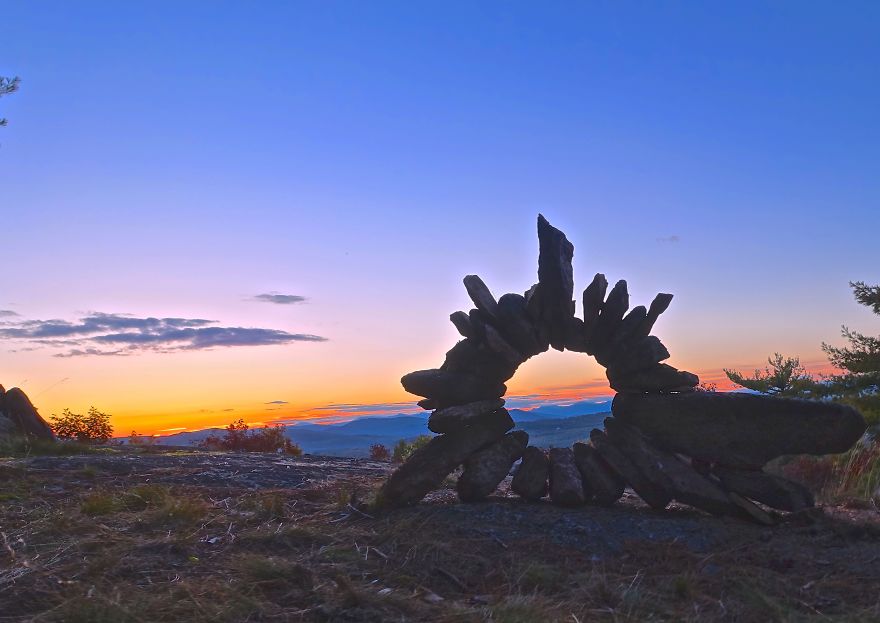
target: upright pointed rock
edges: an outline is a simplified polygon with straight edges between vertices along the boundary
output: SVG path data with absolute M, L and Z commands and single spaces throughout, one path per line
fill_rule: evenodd
M 574 248 L 563 232 L 554 227 L 540 214 L 538 220 L 539 256 L 538 267 L 540 306 L 540 317 L 537 319 L 548 327 L 550 336 L 550 345 L 555 349 L 562 351 L 565 345 L 565 335 L 568 317 L 572 315 L 571 303 L 574 289 L 572 263 Z

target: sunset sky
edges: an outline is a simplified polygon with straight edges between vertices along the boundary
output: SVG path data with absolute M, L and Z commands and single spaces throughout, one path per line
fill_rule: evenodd
M 0 384 L 23 387 L 44 416 L 94 406 L 111 414 L 118 434 L 222 425 L 237 417 L 253 422 L 400 412 L 418 399 L 403 392 L 398 379 L 407 371 L 438 366 L 458 337 L 447 315 L 471 306 L 460 279 L 479 273 L 496 295 L 524 290 L 537 280 L 536 215 L 543 214 L 575 244 L 576 297 L 597 271 L 629 282 L 632 305 L 648 304 L 657 291 L 676 296 L 654 331 L 672 351 L 671 364 L 719 382 L 723 366 L 752 370 L 775 351 L 798 356 L 812 370 L 827 369 L 821 342 L 839 343 L 842 323 L 876 335 L 876 317 L 853 301 L 848 281 L 880 282 L 880 3 L 825 3 L 165 2 L 12 2 L 3 4 L 0 76 L 21 76 L 21 92 L 0 99 L 0 199 Z M 553 352 L 526 363 L 508 385 L 523 405 L 609 394 L 602 369 L 585 355 Z

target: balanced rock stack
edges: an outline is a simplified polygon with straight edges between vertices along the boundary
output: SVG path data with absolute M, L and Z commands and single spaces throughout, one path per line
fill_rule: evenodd
M 475 309 L 454 312 L 449 318 L 463 338 L 448 352 L 441 368 L 412 372 L 400 379 L 406 391 L 424 397 L 418 404 L 431 412 L 427 427 L 438 435 L 417 451 L 387 479 L 377 501 L 380 506 L 393 507 L 415 504 L 460 466 L 464 466 L 457 487 L 461 501 L 479 501 L 492 493 L 518 459 L 522 459 L 510 487 L 527 501 L 549 496 L 558 505 L 613 504 L 629 485 L 651 508 L 663 509 L 673 500 L 719 515 L 731 515 L 769 524 L 771 516 L 753 501 L 789 512 L 813 506 L 811 495 L 801 486 L 762 471 L 767 462 L 782 455 L 839 453 L 848 450 L 863 434 L 867 425 L 858 411 L 844 405 L 761 396 L 696 391 L 698 376 L 663 363 L 671 355 L 652 330 L 660 315 L 668 308 L 673 295 L 660 292 L 649 305 L 630 308 L 626 281 L 620 280 L 609 290 L 605 276 L 597 273 L 582 295 L 582 318 L 576 317 L 572 265 L 573 247 L 564 234 L 538 215 L 538 282 L 522 295 L 509 293 L 496 299 L 478 275 L 467 275 L 463 281 Z M 507 381 L 524 361 L 551 348 L 591 354 L 605 369 L 610 386 L 617 391 L 605 429 L 589 432 L 589 443 L 576 443 L 573 448 L 553 448 L 549 453 L 528 444 L 528 434 L 516 430 L 503 402 Z
M 25 393 L 20 388 L 13 388 L 7 391 L 0 384 L 0 438 L 15 436 L 49 440 L 54 440 L 54 435 L 50 426 L 39 414 Z

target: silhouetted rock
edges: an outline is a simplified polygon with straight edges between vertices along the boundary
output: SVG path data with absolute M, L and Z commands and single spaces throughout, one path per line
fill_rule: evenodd
M 478 342 L 482 342 L 485 341 L 485 325 L 489 323 L 485 315 L 477 309 L 471 309 L 468 314 L 469 319 L 471 323 L 471 329 L 473 333 L 472 339 Z
M 726 491 L 713 481 L 699 474 L 690 466 L 671 453 L 655 447 L 637 430 L 613 418 L 606 418 L 605 423 L 606 433 L 615 446 L 632 461 L 646 479 L 650 480 L 656 487 L 664 490 L 676 500 L 716 515 L 730 515 L 745 518 L 740 505 L 733 502 Z
M 574 352 L 586 353 L 586 342 L 584 326 L 584 322 L 580 319 L 573 316 L 569 316 L 566 321 L 565 345 L 565 349 Z
M 622 320 L 612 336 L 607 349 L 608 353 L 613 353 L 628 341 L 634 338 L 639 327 L 647 315 L 647 309 L 640 305 L 630 310 Z
M 600 505 L 609 506 L 613 504 L 622 497 L 625 487 L 625 481 L 603 461 L 593 447 L 584 443 L 578 442 L 573 445 L 574 461 L 581 475 L 584 486 L 585 497 Z
M 517 366 L 507 360 L 501 355 L 490 349 L 488 345 L 469 338 L 457 343 L 447 354 L 441 370 L 474 376 L 494 382 L 503 382 L 514 376 Z
M 495 353 L 509 366 L 516 369 L 526 358 L 515 348 L 491 325 L 485 325 L 485 341 L 486 345 L 491 351 Z
M 414 452 L 387 480 L 380 491 L 375 504 L 381 508 L 390 508 L 410 505 L 418 502 L 428 493 L 439 486 L 447 475 L 460 465 L 473 453 L 497 440 L 513 427 L 514 423 L 505 409 L 498 409 L 474 422 L 472 426 L 432 438 L 427 444 Z
M 498 327 L 504 338 L 521 353 L 524 359 L 542 352 L 547 347 L 542 348 L 538 340 L 534 324 L 527 310 L 527 303 L 523 296 L 516 294 L 509 293 L 502 296 L 498 302 L 497 321 Z
M 672 495 L 664 488 L 656 485 L 653 481 L 644 475 L 641 470 L 623 453 L 611 441 L 604 432 L 594 428 L 590 435 L 591 443 L 605 463 L 614 471 L 650 506 L 655 509 L 664 509 L 672 499 Z
M 613 287 L 604 303 L 590 342 L 591 353 L 597 356 L 597 361 L 602 354 L 608 355 L 606 348 L 609 344 L 613 335 L 621 322 L 629 306 L 629 297 L 626 280 L 620 280 Z
M 464 470 L 457 482 L 457 489 L 460 500 L 467 502 L 474 502 L 483 500 L 495 490 L 500 482 L 507 476 L 515 461 L 521 457 L 528 443 L 528 434 L 523 431 L 514 431 L 507 434 L 499 440 L 471 455 L 464 463 Z
M 584 291 L 582 299 L 583 306 L 585 346 L 587 353 L 592 355 L 595 351 L 595 331 L 603 306 L 608 284 L 605 274 L 597 273 L 591 282 Z
M 499 398 L 452 406 L 436 410 L 430 416 L 428 422 L 428 428 L 435 433 L 448 433 L 472 424 L 477 419 L 486 414 L 501 408 L 504 404 L 504 400 Z
M 550 497 L 554 504 L 571 507 L 581 505 L 585 503 L 584 487 L 580 473 L 575 465 L 573 451 L 569 448 L 552 448 L 549 452 L 550 473 L 549 484 Z
M 780 477 L 757 470 L 745 470 L 715 466 L 712 471 L 719 479 L 726 489 L 771 507 L 786 511 L 797 512 L 814 506 L 814 499 L 811 493 L 806 488 L 799 484 Z
M 484 313 L 492 320 L 496 317 L 497 309 L 497 302 L 486 285 L 478 275 L 468 275 L 462 280 L 470 297 L 477 309 Z
M 542 322 L 549 328 L 550 345 L 560 351 L 564 349 L 565 339 L 566 319 L 572 315 L 571 303 L 573 294 L 573 278 L 572 261 L 574 248 L 561 231 L 553 227 L 543 216 L 539 215 L 538 220 L 539 255 L 538 266 L 540 305 L 540 316 L 535 319 Z
M 660 363 L 643 370 L 626 373 L 618 373 L 610 368 L 606 370 L 606 375 L 612 388 L 618 392 L 627 393 L 648 393 L 692 391 L 699 383 L 699 379 L 696 375 L 686 371 L 680 371 L 669 365 Z
M 37 439 L 54 440 L 54 435 L 50 426 L 39 414 L 27 396 L 21 389 L 15 387 L 3 393 L 0 399 L 0 417 L 5 417 L 14 427 L 13 433 Z M 11 428 L 7 426 L 3 428 Z
M 450 320 L 454 325 L 459 333 L 466 338 L 474 338 L 478 336 L 475 333 L 468 314 L 462 311 L 456 311 L 450 315 Z
M 612 370 L 612 374 L 616 377 L 652 367 L 655 364 L 669 358 L 670 354 L 666 348 L 656 336 L 647 336 L 634 341 L 627 342 L 619 347 L 615 352 L 609 354 L 608 359 L 596 355 L 597 362 Z
M 408 392 L 434 400 L 437 408 L 454 405 L 501 397 L 506 391 L 506 386 L 501 383 L 493 383 L 477 377 L 437 369 L 414 371 L 402 377 L 401 382 L 403 386 Z
M 668 450 L 694 458 L 731 467 L 759 468 L 775 457 L 794 454 L 831 454 L 847 451 L 865 432 L 866 422 L 854 408 L 841 404 L 734 393 L 692 392 L 666 395 L 644 394 L 616 394 L 612 404 L 612 411 L 616 418 L 639 429 L 656 444 Z
M 547 495 L 548 491 L 549 467 L 549 461 L 544 451 L 534 446 L 529 446 L 524 451 L 521 463 L 517 469 L 511 484 L 511 491 L 527 500 L 535 501 Z
M 637 336 L 648 336 L 651 332 L 656 321 L 659 317 L 669 306 L 673 298 L 673 294 L 659 293 L 655 297 L 651 303 L 646 316 L 636 331 Z

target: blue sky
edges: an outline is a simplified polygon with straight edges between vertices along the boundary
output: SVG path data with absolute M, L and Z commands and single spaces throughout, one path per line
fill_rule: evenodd
M 871 333 L 873 318 L 852 302 L 848 280 L 880 281 L 880 247 L 876 243 L 880 189 L 880 6 L 875 3 L 669 3 L 11 2 L 4 5 L 5 32 L 0 47 L 0 75 L 21 75 L 22 91 L 0 101 L 0 114 L 11 122 L 0 134 L 5 269 L 0 276 L 0 306 L 28 319 L 75 319 L 91 312 L 198 319 L 326 337 L 327 342 L 216 351 L 197 360 L 180 353 L 150 353 L 123 362 L 51 358 L 51 348 L 3 356 L 0 374 L 43 386 L 71 377 L 45 397 L 51 407 L 92 397 L 111 374 L 171 383 L 185 370 L 223 380 L 201 379 L 168 410 L 196 410 L 204 393 L 224 392 L 231 379 L 258 404 L 285 398 L 295 409 L 334 403 L 407 400 L 396 380 L 409 369 L 434 366 L 456 337 L 445 317 L 468 304 L 459 279 L 476 271 L 498 293 L 525 290 L 535 279 L 535 216 L 540 210 L 575 243 L 575 282 L 583 288 L 595 272 L 629 280 L 634 304 L 647 303 L 657 290 L 677 295 L 658 330 L 681 366 L 699 369 L 757 365 L 775 349 L 819 362 L 821 340 L 834 341 L 844 321 Z M 572 359 L 557 359 L 523 377 L 523 392 L 543 383 L 575 384 Z M 261 304 L 252 297 L 267 293 L 306 297 L 300 305 Z M 131 380 L 129 396 L 148 391 Z M 130 409 L 120 397 L 112 408 Z

